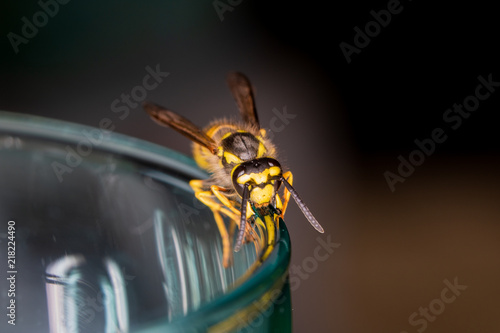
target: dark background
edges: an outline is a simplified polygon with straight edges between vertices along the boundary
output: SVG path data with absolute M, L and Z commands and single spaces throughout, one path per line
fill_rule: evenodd
M 304 277 L 291 273 L 301 281 L 292 293 L 295 332 L 427 332 L 492 332 L 500 329 L 499 204 L 498 90 L 480 104 L 478 109 L 455 130 L 443 121 L 445 111 L 474 93 L 480 75 L 500 83 L 497 11 L 492 4 L 478 2 L 443 4 L 427 1 L 400 1 L 400 13 L 391 15 L 391 21 L 348 63 L 339 46 L 342 41 L 354 45 L 355 27 L 362 29 L 375 18 L 369 12 L 387 9 L 389 1 L 327 3 L 243 0 L 224 13 L 222 21 L 211 1 L 152 1 L 141 3 L 130 1 L 72 1 L 59 7 L 59 12 L 15 53 L 6 35 L 11 32 L 21 35 L 24 15 L 30 20 L 41 9 L 36 1 L 3 1 L 0 10 L 1 41 L 0 88 L 0 109 L 45 116 L 98 127 L 101 118 L 113 119 L 117 132 L 144 139 L 190 154 L 189 141 L 151 122 L 140 107 L 132 108 L 124 120 L 111 110 L 111 102 L 141 84 L 148 65 L 171 74 L 145 98 L 175 110 L 201 126 L 216 118 L 238 115 L 224 80 L 227 71 L 238 70 L 247 74 L 256 88 L 257 104 L 262 126 L 270 128 L 275 108 L 296 116 L 275 137 L 284 164 L 294 172 L 296 188 L 325 228 L 324 238 L 342 245 Z M 292 202 L 286 220 L 293 243 L 292 267 L 300 267 L 313 259 L 318 236 Z M 407 158 L 417 147 L 413 141 L 428 139 L 435 128 L 443 128 L 447 137 L 392 193 L 383 172 L 398 173 L 399 155 Z M 440 297 L 445 278 L 452 282 L 455 277 L 468 288 L 426 325 L 411 325 L 407 318 Z

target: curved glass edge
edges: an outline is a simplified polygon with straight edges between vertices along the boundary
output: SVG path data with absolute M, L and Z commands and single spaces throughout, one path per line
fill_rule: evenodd
M 194 160 L 182 154 L 159 145 L 125 135 L 113 132 L 109 130 L 38 116 L 5 111 L 0 110 L 0 131 L 10 132 L 32 136 L 38 136 L 49 139 L 56 140 L 61 140 L 72 143 L 78 143 L 84 140 L 90 141 L 94 149 L 111 151 L 139 159 L 172 168 L 188 177 L 197 178 L 206 178 L 207 174 L 197 166 Z M 103 135 L 99 142 L 93 144 L 88 137 L 97 134 Z
M 239 325 L 251 323 L 248 321 L 242 321 L 238 316 L 238 312 L 244 312 L 253 305 L 265 298 L 271 291 L 276 290 L 288 285 L 288 272 L 291 256 L 291 245 L 288 231 L 283 221 L 280 218 L 279 229 L 279 238 L 274 249 L 269 256 L 248 280 L 244 281 L 241 285 L 184 317 L 178 319 L 170 322 L 162 321 L 158 321 L 139 331 L 141 333 L 165 333 L 200 332 L 219 333 L 232 332 L 237 329 Z M 262 311 L 262 308 L 257 307 L 257 311 Z M 285 293 L 290 291 L 285 290 Z
M 193 332 L 203 332 L 233 316 L 237 309 L 243 309 L 260 299 L 281 280 L 284 284 L 288 283 L 287 279 L 291 253 L 291 247 L 289 235 L 284 223 L 280 218 L 279 229 L 279 238 L 274 250 L 250 278 L 234 289 L 205 305 L 187 316 L 171 322 L 157 322 L 146 325 L 152 327 L 140 330 L 141 333 L 167 332 L 183 332 L 185 327 L 191 327 L 186 331 Z M 207 174 L 198 168 L 194 160 L 184 155 L 164 147 L 142 140 L 130 137 L 122 134 L 106 131 L 106 137 L 95 147 L 100 150 L 106 150 L 169 167 L 189 177 L 206 178 Z M 49 118 L 0 110 L 0 130 L 8 133 L 42 137 L 47 139 L 77 143 L 86 138 L 84 131 L 104 131 L 97 128 Z
M 216 301 L 227 303 L 218 307 L 226 306 L 228 311 L 233 311 L 236 306 L 239 310 L 228 318 L 210 327 L 208 331 L 210 333 L 232 332 L 245 323 L 245 328 L 251 326 L 253 320 L 259 317 L 258 313 L 264 314 L 272 306 L 279 305 L 278 296 L 290 299 L 290 294 L 288 270 L 291 257 L 291 246 L 288 231 L 282 219 L 280 217 L 279 228 L 279 237 L 275 247 L 263 264 L 252 276 L 252 278 L 242 283 L 243 288 L 236 289 L 236 294 L 228 294 L 228 299 L 221 298 Z M 291 328 L 287 330 L 287 327 L 279 326 L 282 332 L 291 332 Z M 234 297 L 238 300 L 233 304 L 228 304 L 231 302 L 230 297 Z M 256 332 L 263 332 L 266 330 L 257 328 Z M 271 315 L 270 320 L 276 320 Z M 291 314 L 289 324 L 291 325 Z

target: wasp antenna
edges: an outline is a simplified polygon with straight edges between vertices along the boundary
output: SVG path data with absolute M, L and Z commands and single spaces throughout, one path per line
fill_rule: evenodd
M 303 213 L 310 223 L 318 232 L 323 233 L 324 233 L 324 230 L 305 204 L 296 191 L 288 181 L 283 177 L 281 177 L 281 180 L 284 184 L 287 189 L 291 194 L 297 204 Z
M 245 232 L 246 226 L 246 214 L 249 197 L 249 193 L 248 186 L 245 184 L 243 191 L 242 200 L 241 212 L 240 223 L 239 229 L 234 250 L 236 252 L 238 252 L 241 248 Z

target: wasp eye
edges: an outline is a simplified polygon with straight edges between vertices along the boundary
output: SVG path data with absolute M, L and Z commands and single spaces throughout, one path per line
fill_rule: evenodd
M 269 158 L 264 158 L 266 164 L 267 162 L 268 166 L 276 166 L 280 167 L 280 165 L 276 160 Z
M 233 185 L 238 194 L 242 197 L 244 189 L 244 184 L 238 182 L 238 179 L 246 173 L 246 168 L 245 163 L 241 164 L 236 167 L 235 168 L 232 173 L 232 179 Z

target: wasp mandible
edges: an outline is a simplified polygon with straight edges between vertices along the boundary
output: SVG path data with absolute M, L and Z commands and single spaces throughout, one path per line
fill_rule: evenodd
M 228 232 L 221 215 L 222 214 L 238 225 L 239 229 L 234 247 L 235 252 L 240 251 L 247 230 L 247 238 L 251 232 L 250 223 L 255 217 L 284 216 L 291 195 L 307 219 L 318 232 L 323 233 L 323 229 L 292 186 L 293 176 L 289 170 L 285 172 L 277 160 L 276 148 L 266 136 L 266 130 L 260 127 L 255 105 L 253 89 L 247 77 L 239 72 L 232 72 L 227 77 L 227 82 L 241 114 L 242 122 L 227 120 L 215 120 L 202 130 L 187 119 L 176 113 L 153 103 L 146 102 L 142 105 L 152 119 L 161 125 L 170 127 L 193 141 L 193 156 L 198 165 L 211 174 L 210 178 L 203 180 L 191 180 L 190 184 L 197 198 L 211 209 L 223 241 L 223 265 L 228 268 L 231 258 L 231 236 Z M 282 183 L 284 185 L 283 198 L 277 193 Z

